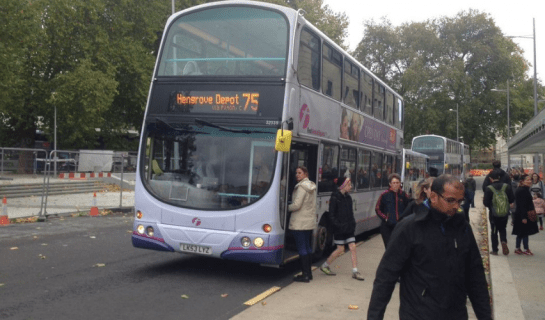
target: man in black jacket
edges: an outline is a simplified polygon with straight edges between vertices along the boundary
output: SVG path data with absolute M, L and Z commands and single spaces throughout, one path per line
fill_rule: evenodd
M 496 160 L 492 162 L 493 168 L 493 170 L 499 169 L 500 177 L 499 182 L 506 183 L 510 185 L 511 185 L 511 179 L 507 173 L 502 169 L 501 168 L 501 161 L 497 160 Z M 483 182 L 482 189 L 484 193 L 487 187 L 487 186 L 491 184 L 490 179 L 490 172 L 485 178 Z
M 383 319 L 386 308 L 398 279 L 400 279 L 400 300 L 399 319 L 404 320 L 410 319 L 451 320 L 468 319 L 466 304 L 467 296 L 470 299 L 477 318 L 481 320 L 491 320 L 491 313 L 489 293 L 479 249 L 470 226 L 462 214 L 457 213 L 464 196 L 463 184 L 455 177 L 450 175 L 441 175 L 432 184 L 430 196 L 430 208 L 421 205 L 417 212 L 400 221 L 395 228 L 385 253 L 377 270 L 368 311 L 368 320 Z
M 390 188 L 383 192 L 378 199 L 375 207 L 375 211 L 378 217 L 382 220 L 380 230 L 385 247 L 387 246 L 392 233 L 400 217 L 409 203 L 410 200 L 406 193 L 401 188 L 401 179 L 399 175 L 393 172 L 388 178 Z
M 483 201 L 484 205 L 489 208 L 489 219 L 492 233 L 491 237 L 492 243 L 492 250 L 490 253 L 494 255 L 498 255 L 498 232 L 501 241 L 503 254 L 508 256 L 509 252 L 507 244 L 506 230 L 509 214 L 509 206 L 507 209 L 507 214 L 501 217 L 493 214 L 493 199 L 494 193 L 491 189 L 487 187 L 484 194 Z M 495 169 L 489 174 L 490 184 L 497 192 L 501 192 L 503 186 L 505 185 L 505 191 L 509 204 L 513 204 L 516 199 L 512 190 L 511 184 L 504 183 L 499 181 L 501 172 L 497 169 Z

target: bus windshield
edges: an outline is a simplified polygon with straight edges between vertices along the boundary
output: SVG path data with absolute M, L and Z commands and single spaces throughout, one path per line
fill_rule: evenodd
M 418 152 L 426 154 L 430 152 L 440 152 L 438 153 L 444 152 L 444 140 L 440 137 L 431 137 L 421 137 L 414 139 L 412 146 L 412 150 Z
M 288 23 L 284 16 L 278 12 L 256 7 L 231 6 L 206 9 L 181 16 L 171 24 L 166 37 L 158 69 L 158 76 L 204 76 L 208 75 L 239 76 L 281 77 L 285 75 L 289 32 Z
M 173 205 L 186 208 L 210 210 L 224 210 L 235 209 L 257 201 L 267 192 L 273 178 L 275 153 L 274 148 L 275 129 L 260 128 L 209 126 L 201 124 L 195 125 L 169 125 L 162 121 L 148 124 L 146 130 L 146 151 L 141 155 L 145 157 L 141 173 L 147 189 L 157 198 Z

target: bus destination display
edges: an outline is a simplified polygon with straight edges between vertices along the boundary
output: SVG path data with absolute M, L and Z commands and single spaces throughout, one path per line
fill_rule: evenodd
M 182 112 L 189 113 L 193 112 L 204 113 L 222 113 L 245 114 L 256 115 L 259 109 L 259 93 L 254 92 L 198 91 L 186 92 L 179 91 L 171 93 L 170 112 Z

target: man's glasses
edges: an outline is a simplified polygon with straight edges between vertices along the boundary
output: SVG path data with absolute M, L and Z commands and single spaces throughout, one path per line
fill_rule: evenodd
M 445 198 L 442 194 L 438 193 L 437 193 L 440 197 L 444 199 L 449 205 L 453 205 L 457 203 L 457 204 L 461 206 L 463 204 L 464 200 L 465 199 L 458 200 L 454 198 Z

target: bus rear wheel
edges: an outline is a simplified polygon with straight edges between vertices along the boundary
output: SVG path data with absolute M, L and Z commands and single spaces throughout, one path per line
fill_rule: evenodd
M 316 258 L 320 258 L 326 254 L 328 249 L 331 247 L 332 239 L 332 234 L 330 234 L 325 226 L 319 224 L 316 236 L 316 246 L 314 256 Z

